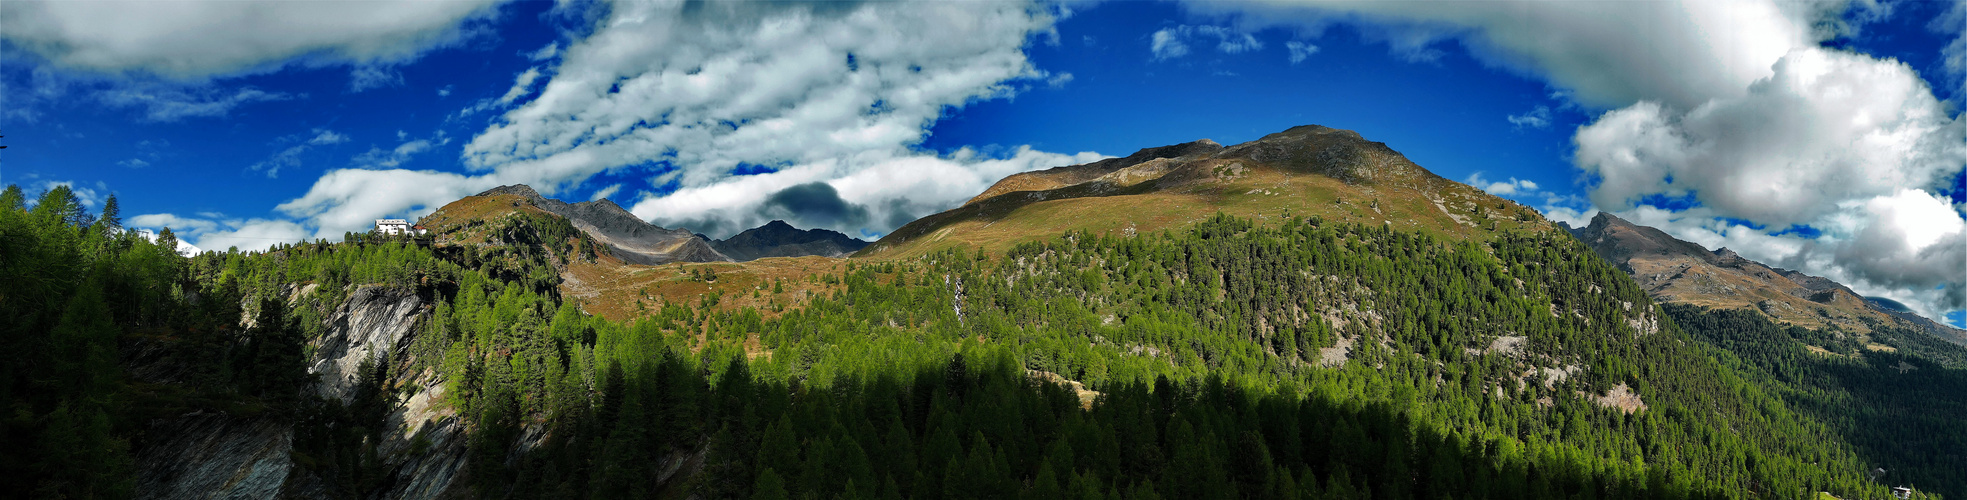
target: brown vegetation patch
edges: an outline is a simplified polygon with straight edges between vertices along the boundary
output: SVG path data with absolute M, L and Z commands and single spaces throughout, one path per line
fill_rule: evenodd
M 1060 385 L 1072 391 L 1077 398 L 1081 405 L 1082 409 L 1090 410 L 1094 402 L 1103 393 L 1086 389 L 1083 383 L 1068 379 L 1063 376 L 1053 372 L 1038 370 L 1027 370 L 1027 374 L 1037 380 Z
M 686 304 L 694 306 L 712 300 L 718 310 L 734 310 L 746 307 L 756 308 L 767 318 L 775 317 L 785 310 L 800 307 L 811 299 L 839 291 L 838 277 L 846 270 L 846 259 L 822 257 L 793 257 L 789 258 L 769 258 L 739 263 L 672 263 L 653 266 L 631 265 L 610 262 L 578 263 L 569 266 L 563 276 L 562 293 L 579 301 L 583 310 L 591 314 L 618 321 L 642 316 L 660 310 L 664 304 Z

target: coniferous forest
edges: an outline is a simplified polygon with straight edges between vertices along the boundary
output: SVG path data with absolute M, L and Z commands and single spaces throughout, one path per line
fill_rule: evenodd
M 293 423 L 293 462 L 341 498 L 367 497 L 383 478 L 375 445 L 389 428 L 383 409 L 417 389 L 393 385 L 400 373 L 431 371 L 469 430 L 468 481 L 484 498 L 1086 498 L 1091 499 L 1598 498 L 1883 498 L 1888 486 L 1868 476 L 1882 466 L 1932 492 L 1962 492 L 1960 360 L 1864 352 L 1863 359 L 1818 357 L 1803 345 L 1836 345 L 1834 334 L 1773 325 L 1756 314 L 1655 305 L 1628 277 L 1563 232 L 1511 233 L 1475 242 L 1301 216 L 1265 223 L 1221 215 L 1181 230 L 1128 237 L 1078 232 L 993 253 L 958 248 L 911 260 L 849 261 L 844 273 L 800 277 L 834 287 L 797 307 L 723 308 L 715 297 L 663 304 L 640 318 L 620 323 L 588 315 L 559 291 L 558 265 L 597 258 L 598 246 L 561 218 L 516 216 L 491 223 L 503 245 L 435 245 L 427 238 L 350 235 L 345 239 L 179 257 L 168 231 L 153 242 L 121 229 L 113 199 L 93 215 L 64 187 L 30 199 L 12 186 L 0 198 L 0 399 L 8 406 L 0 443 L 4 496 L 102 498 L 132 497 L 144 422 L 193 410 L 270 417 Z M 364 364 L 366 382 L 350 401 L 321 399 L 311 388 L 309 343 L 342 300 L 369 286 L 412 292 L 431 303 L 408 350 Z M 1055 379 L 1085 383 L 1083 396 Z

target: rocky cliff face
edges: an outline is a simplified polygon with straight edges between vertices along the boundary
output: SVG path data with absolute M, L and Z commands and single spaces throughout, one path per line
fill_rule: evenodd
M 308 371 L 317 378 L 316 387 L 318 395 L 324 399 L 348 401 L 364 374 L 360 372 L 363 362 L 388 363 L 396 360 L 402 347 L 406 345 L 423 312 L 423 302 L 414 290 L 389 287 L 363 287 L 354 291 L 328 320 L 328 327 L 323 336 L 310 342 L 314 357 Z
M 366 497 L 424 499 L 460 496 L 466 455 L 465 424 L 443 403 L 443 386 L 430 371 L 410 371 L 416 360 L 411 347 L 427 310 L 426 301 L 412 289 L 381 286 L 356 287 L 328 319 L 320 337 L 310 340 L 309 372 L 317 377 L 312 391 L 320 398 L 351 405 L 375 372 L 364 373 L 362 367 L 385 366 L 380 372 L 397 374 L 380 388 L 417 387 L 417 393 L 391 402 L 377 452 L 388 475 L 376 491 L 363 492 Z M 295 466 L 292 456 L 295 427 L 291 417 L 243 416 L 196 412 L 151 422 L 138 449 L 139 495 L 145 498 L 235 498 L 320 497 L 330 491 L 323 479 Z
M 290 478 L 293 467 L 290 457 L 292 434 L 291 424 L 274 418 L 240 418 L 216 413 L 194 413 L 151 423 L 145 434 L 155 437 L 137 453 L 139 472 L 136 492 L 143 499 L 230 498 L 273 498 Z
M 412 289 L 374 286 L 358 288 L 329 319 L 325 333 L 310 344 L 315 354 L 310 372 L 317 376 L 316 392 L 323 398 L 350 403 L 365 379 L 361 367 L 383 365 L 398 376 L 383 382 L 383 390 L 405 386 L 422 388 L 417 393 L 391 404 L 378 454 L 391 474 L 379 496 L 385 498 L 416 499 L 438 498 L 458 484 L 465 465 L 466 445 L 464 425 L 450 408 L 442 406 L 443 384 L 429 371 L 405 373 L 416 361 L 410 348 L 421 320 L 426 316 L 425 301 Z

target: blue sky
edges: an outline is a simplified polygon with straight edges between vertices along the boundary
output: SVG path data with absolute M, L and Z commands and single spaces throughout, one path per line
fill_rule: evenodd
M 1716 2 L 1207 2 L 721 3 L 683 5 L 601 2 L 186 2 L 7 2 L 0 11 L 0 133 L 10 147 L 0 159 L 0 181 L 38 190 L 68 182 L 96 199 L 114 192 L 134 225 L 170 226 L 203 248 L 252 247 L 363 230 L 378 216 L 414 217 L 491 186 L 522 181 L 569 201 L 606 197 L 654 222 L 724 236 L 776 217 L 873 239 L 906 220 L 953 206 L 1004 175 L 1208 137 L 1228 145 L 1307 123 L 1357 130 L 1438 173 L 1541 208 L 1554 219 L 1580 222 L 1602 209 L 1698 243 L 1834 279 L 1960 324 L 1966 268 L 1961 107 L 1967 9 L 1956 2 L 1812 3 Z M 788 205 L 775 192 L 821 185 L 838 199 L 815 205 Z

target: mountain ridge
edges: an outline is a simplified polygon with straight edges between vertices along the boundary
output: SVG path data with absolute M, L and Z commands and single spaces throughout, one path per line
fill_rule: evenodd
M 542 196 L 530 186 L 517 184 L 496 187 L 468 198 L 489 198 L 503 195 L 517 197 L 544 211 L 567 218 L 577 227 L 608 247 L 616 257 L 630 264 L 653 265 L 671 262 L 712 262 L 732 260 L 698 239 L 687 229 L 668 229 L 648 223 L 605 198 L 587 202 L 571 203 Z
M 771 257 L 790 257 L 807 256 L 842 257 L 864 248 L 869 242 L 853 238 L 836 231 L 819 228 L 800 230 L 781 220 L 773 220 L 761 226 L 746 230 L 723 240 L 712 240 L 700 234 L 695 236 L 709 242 L 712 247 L 722 254 L 736 261 L 742 262 Z
M 998 250 L 1035 237 L 1080 230 L 1127 235 L 1186 226 L 1218 212 L 1263 220 L 1295 215 L 1423 230 L 1456 237 L 1484 237 L 1509 228 L 1544 230 L 1556 227 L 1529 208 L 1431 173 L 1384 144 L 1368 140 L 1356 132 L 1317 125 L 1303 125 L 1227 147 L 1206 139 L 1139 150 L 1128 156 L 1007 176 L 961 206 L 909 222 L 854 255 L 881 258 L 904 257 L 962 245 Z
M 1875 324 L 1896 325 L 1927 333 L 1954 344 L 1967 345 L 1967 332 L 1905 311 L 1894 311 L 1831 279 L 1809 275 L 1799 271 L 1773 267 L 1746 258 L 1726 248 L 1712 250 L 1672 236 L 1656 228 L 1636 224 L 1605 212 L 1599 212 L 1586 227 L 1562 226 L 1611 263 L 1630 274 L 1656 300 L 1725 309 L 1752 309 L 1763 313 L 1778 321 L 1810 327 L 1835 327 L 1861 334 L 1871 332 Z

